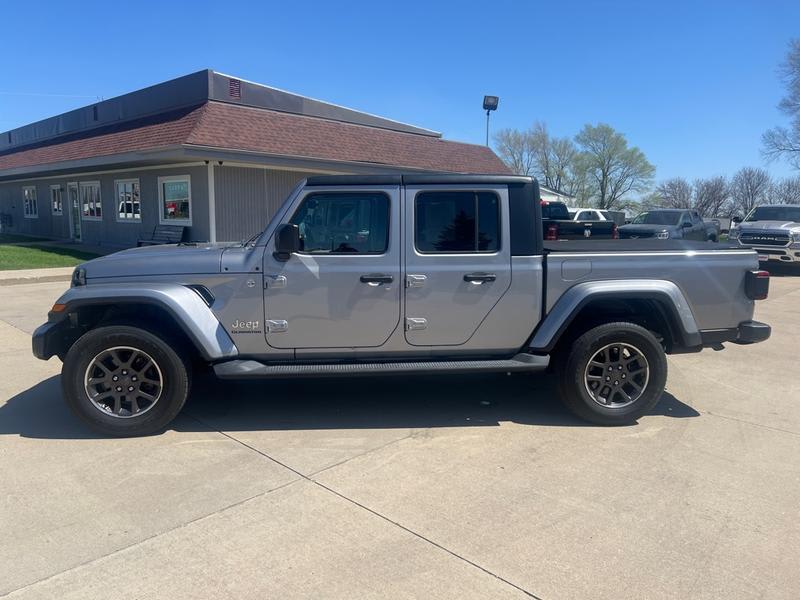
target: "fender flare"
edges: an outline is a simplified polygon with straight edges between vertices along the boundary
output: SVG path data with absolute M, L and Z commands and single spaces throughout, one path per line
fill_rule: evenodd
M 533 352 L 551 352 L 561 336 L 585 306 L 594 300 L 615 299 L 625 300 L 636 299 L 654 300 L 667 310 L 673 326 L 678 330 L 674 332 L 681 338 L 675 341 L 688 348 L 702 346 L 701 336 L 689 304 L 680 288 L 674 282 L 663 280 L 641 280 L 606 280 L 580 283 L 568 289 L 557 301 L 535 331 L 529 343 L 529 350 Z
M 165 310 L 193 343 L 206 361 L 215 361 L 237 357 L 239 353 L 235 344 L 204 299 L 192 289 L 181 284 L 165 283 L 121 284 L 96 284 L 70 288 L 55 303 L 65 305 L 65 310 L 58 312 L 50 312 L 48 316 L 48 324 L 56 324 L 66 319 L 70 313 L 82 307 L 107 304 L 114 306 L 144 304 L 157 306 Z

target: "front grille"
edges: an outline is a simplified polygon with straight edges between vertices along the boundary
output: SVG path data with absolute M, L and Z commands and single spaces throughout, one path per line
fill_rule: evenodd
M 655 232 L 626 232 L 620 231 L 620 237 L 624 239 L 638 239 L 651 238 L 655 236 Z
M 741 233 L 739 238 L 741 243 L 745 245 L 762 246 L 786 246 L 791 242 L 789 235 L 781 233 L 782 234 L 762 233 L 745 233 Z

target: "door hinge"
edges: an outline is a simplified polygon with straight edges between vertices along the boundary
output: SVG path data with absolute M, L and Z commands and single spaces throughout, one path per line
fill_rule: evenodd
M 267 320 L 265 321 L 268 334 L 269 333 L 273 333 L 286 332 L 288 329 L 288 322 L 285 320 Z
M 274 289 L 279 288 L 285 288 L 287 284 L 287 278 L 283 275 L 266 275 L 265 282 L 265 287 Z
M 423 318 L 417 318 L 411 317 L 406 319 L 406 330 L 409 331 L 423 330 L 427 329 L 427 319 Z
M 406 288 L 419 288 L 424 286 L 428 276 L 419 274 L 408 274 L 406 277 Z

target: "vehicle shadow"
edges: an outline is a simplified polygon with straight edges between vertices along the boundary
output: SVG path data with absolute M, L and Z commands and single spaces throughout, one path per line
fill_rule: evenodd
M 192 396 L 180 416 L 170 427 L 177 431 L 210 431 L 371 429 L 496 426 L 503 422 L 552 427 L 589 427 L 593 426 L 572 416 L 559 402 L 553 377 L 539 377 L 527 375 L 478 374 L 405 377 L 385 377 L 255 381 L 221 381 L 209 375 L 196 378 Z M 59 376 L 54 376 L 13 397 L 0 408 L 0 435 L 18 435 L 28 438 L 59 439 L 97 439 L 105 437 L 91 431 L 69 411 L 61 397 Z M 666 392 L 651 414 L 680 418 L 697 417 L 700 413 Z
M 795 263 L 787 264 L 772 261 L 768 263 L 759 263 L 761 269 L 763 269 L 769 272 L 771 277 L 795 277 L 800 276 L 800 266 Z

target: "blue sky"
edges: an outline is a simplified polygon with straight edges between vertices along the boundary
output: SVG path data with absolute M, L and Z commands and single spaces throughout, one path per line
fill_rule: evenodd
M 93 102 L 207 67 L 233 75 L 442 131 L 448 139 L 483 143 L 485 118 L 480 106 L 484 93 L 500 95 L 500 108 L 492 117 L 492 128 L 525 128 L 537 119 L 546 122 L 555 135 L 573 135 L 585 123 L 607 122 L 622 132 L 656 164 L 658 180 L 674 176 L 696 177 L 731 173 L 744 165 L 765 166 L 776 177 L 792 173 L 785 164 L 764 165 L 759 152 L 762 131 L 785 120 L 775 107 L 784 92 L 776 72 L 791 37 L 800 37 L 800 1 L 658 2 L 501 2 L 235 2 L 222 2 L 139 2 L 132 4 L 101 2 L 8 2 L 3 5 L 3 50 L 0 54 L 0 130 L 5 130 Z

